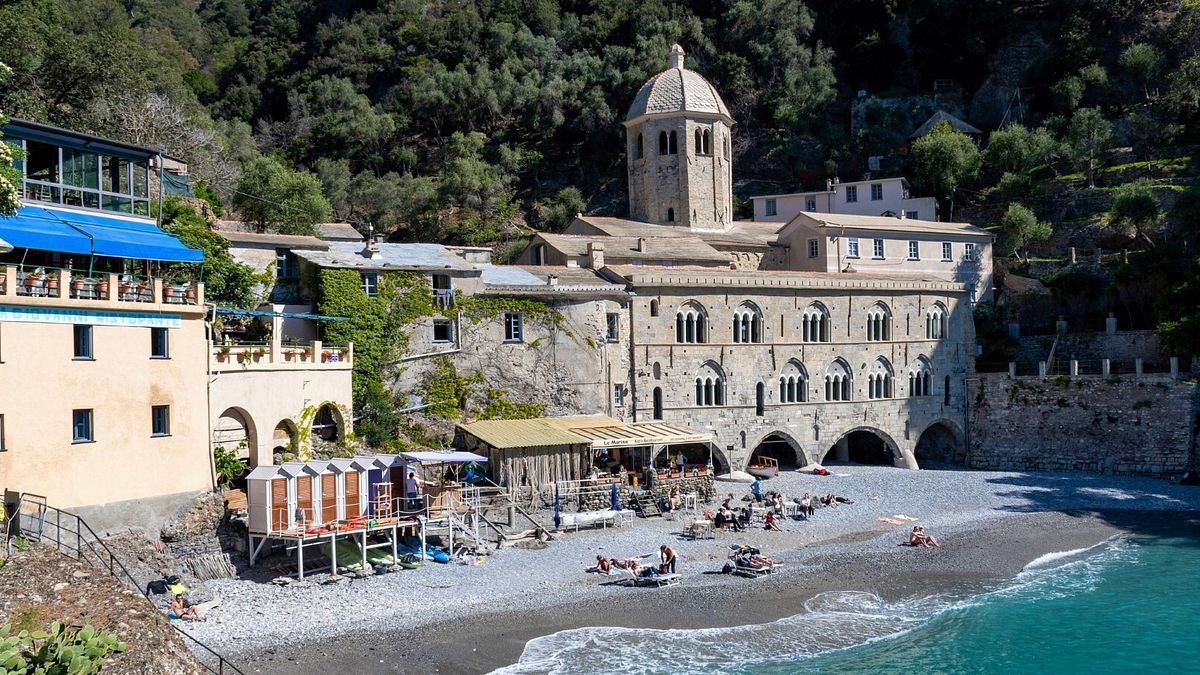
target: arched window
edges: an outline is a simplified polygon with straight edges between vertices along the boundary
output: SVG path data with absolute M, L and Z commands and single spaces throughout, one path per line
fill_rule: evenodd
M 707 314 L 699 304 L 694 302 L 688 302 L 678 310 L 676 317 L 676 343 L 705 343 L 707 339 Z
M 851 385 L 852 381 L 850 368 L 843 360 L 839 359 L 832 362 L 825 373 L 825 397 L 827 401 L 847 401 L 851 400 L 852 389 Z
M 702 131 L 698 128 L 694 132 L 694 152 L 699 155 L 699 154 L 703 154 L 702 139 Z
M 672 155 L 677 154 L 677 132 L 673 130 L 669 133 L 668 154 Z
M 868 375 L 868 399 L 877 399 L 891 398 L 893 394 L 894 375 L 891 366 L 885 358 L 879 356 Z
M 711 144 L 711 135 L 708 130 L 704 130 L 702 135 L 702 139 L 703 155 L 712 155 Z
M 668 208 L 667 213 L 667 222 L 675 222 L 675 213 L 673 208 Z
M 925 327 L 926 339 L 934 340 L 945 338 L 947 325 L 946 326 L 948 312 L 943 304 L 939 302 L 933 305 L 926 313 Z
M 909 396 L 913 397 L 922 396 L 928 396 L 932 395 L 931 386 L 931 368 L 928 361 L 923 356 L 916 359 L 910 368 L 908 376 L 909 378 Z
M 762 382 L 758 382 L 756 386 L 756 416 L 761 417 L 765 415 L 765 384 Z
M 659 317 L 659 302 L 656 298 L 650 301 L 649 310 L 651 317 Z
M 718 365 L 711 361 L 706 363 L 701 367 L 696 379 L 696 406 L 725 406 L 725 378 L 723 372 Z
M 665 155 L 669 154 L 669 145 L 668 136 L 665 131 L 660 131 L 659 138 L 659 155 Z
M 892 333 L 891 328 L 891 312 L 887 305 L 881 302 L 877 302 L 867 313 L 866 324 L 866 340 L 871 341 L 886 341 L 891 340 Z
M 762 343 L 764 331 L 762 313 L 754 303 L 744 302 L 738 306 L 733 315 L 733 330 L 732 335 L 734 343 Z
M 807 401 L 807 375 L 803 365 L 793 359 L 786 364 L 779 378 L 780 403 L 799 403 Z
M 663 402 L 663 395 L 661 387 L 655 387 L 652 392 L 653 404 L 652 419 L 657 420 L 662 420 Z
M 644 155 L 643 152 L 643 135 L 639 132 L 636 138 L 635 159 L 642 159 Z
M 823 304 L 814 302 L 807 307 L 802 316 L 802 338 L 804 342 L 830 342 L 830 314 L 828 310 Z

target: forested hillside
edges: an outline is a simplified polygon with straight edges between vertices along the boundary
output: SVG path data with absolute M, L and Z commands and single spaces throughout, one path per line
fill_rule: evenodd
M 664 66 L 672 42 L 684 45 L 689 64 L 717 86 L 735 117 L 737 197 L 817 185 L 834 176 L 858 178 L 875 155 L 884 171 L 909 175 L 922 193 L 998 232 L 1010 265 L 1027 274 L 1031 259 L 1093 244 L 1143 253 L 1092 278 L 1107 290 L 1093 313 L 1122 308 L 1139 311 L 1134 324 L 1160 324 L 1180 337 L 1197 334 L 1196 216 L 1194 145 L 1200 113 L 1200 3 L 1196 0 L 859 0 L 805 4 L 796 0 L 707 0 L 681 4 L 659 0 L 328 1 L 308 0 L 16 0 L 0 6 L 0 60 L 14 71 L 0 87 L 0 107 L 5 113 L 164 147 L 189 162 L 207 198 L 260 227 L 300 233 L 331 215 L 390 234 L 393 239 L 517 245 L 528 229 L 559 229 L 575 211 L 624 212 L 623 117 L 640 84 Z M 910 132 L 935 108 L 945 108 L 982 129 L 980 139 L 941 131 L 912 144 Z M 1076 275 L 1052 284 L 1059 312 L 1093 288 Z M 1087 205 L 1064 211 L 1062 199 Z

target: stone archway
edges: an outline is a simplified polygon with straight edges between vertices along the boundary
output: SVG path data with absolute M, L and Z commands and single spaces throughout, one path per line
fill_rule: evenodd
M 765 457 L 777 460 L 781 468 L 798 468 L 810 464 L 808 456 L 798 441 L 790 434 L 784 431 L 776 430 L 768 433 L 758 440 L 748 458 L 747 465 L 754 464 L 759 457 Z
M 341 410 L 333 403 L 327 402 L 320 405 L 314 415 L 311 425 L 311 435 L 325 442 L 335 443 L 345 438 L 345 422 Z
M 923 469 L 959 468 L 966 464 L 966 450 L 963 435 L 954 423 L 949 420 L 940 420 L 929 425 L 919 436 L 913 454 Z
M 845 432 L 826 452 L 821 463 L 845 463 L 902 467 L 910 466 L 897 444 L 887 433 L 872 427 L 861 427 Z
M 227 450 L 236 452 L 239 458 L 247 460 L 248 465 L 252 468 L 256 467 L 262 462 L 258 452 L 257 429 L 253 419 L 247 411 L 240 407 L 230 407 L 221 413 L 213 427 L 210 442 L 211 450 L 221 446 Z M 269 458 L 266 463 L 270 463 Z
M 283 419 L 275 426 L 272 437 L 272 453 L 274 454 L 286 452 L 295 454 L 298 450 L 298 430 L 296 425 L 291 419 Z

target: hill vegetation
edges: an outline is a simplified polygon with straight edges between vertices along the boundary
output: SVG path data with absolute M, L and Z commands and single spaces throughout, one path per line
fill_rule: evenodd
M 798 0 L 702 0 L 685 4 L 656 0 L 361 0 L 17 0 L 0 7 L 0 58 L 13 72 L 0 86 L 0 107 L 5 113 L 164 147 L 189 162 L 203 197 L 264 229 L 303 233 L 325 218 L 342 218 L 399 240 L 518 244 L 528 231 L 559 229 L 575 211 L 624 212 L 623 114 L 642 82 L 664 67 L 670 44 L 681 43 L 690 66 L 715 83 L 738 123 L 734 150 L 738 197 L 819 185 L 832 176 L 859 177 L 873 160 L 887 173 L 903 173 L 941 203 L 941 212 L 996 228 L 1006 266 L 1029 275 L 1039 259 L 1063 257 L 1065 246 L 1128 249 L 1131 255 L 1093 269 L 1070 268 L 1048 280 L 1055 295 L 1039 312 L 1079 312 L 1084 323 L 1111 310 L 1128 313 L 1127 325 L 1160 327 L 1176 349 L 1194 352 L 1200 309 L 1196 238 L 1200 204 L 1194 155 L 1200 121 L 1200 0 L 862 0 L 808 5 Z M 912 142 L 908 136 L 934 109 L 945 109 L 984 130 L 980 140 L 944 128 Z

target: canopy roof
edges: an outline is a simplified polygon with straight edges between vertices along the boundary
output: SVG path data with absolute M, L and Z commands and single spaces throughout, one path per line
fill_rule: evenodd
M 460 451 L 444 450 L 442 451 L 426 451 L 406 452 L 398 453 L 401 457 L 413 463 L 453 463 L 488 462 L 487 458 L 470 452 Z
M 575 445 L 583 445 L 593 448 L 629 447 L 711 442 L 712 432 L 695 432 L 680 426 L 661 422 L 643 423 L 626 423 L 607 416 L 595 415 L 581 415 L 520 420 L 488 420 L 458 426 L 463 430 L 492 447 L 499 449 Z
M 27 205 L 23 205 L 14 217 L 0 218 L 0 236 L 14 247 L 82 255 L 96 255 L 112 257 L 173 262 L 203 262 L 203 251 L 186 247 L 177 237 L 160 229 L 153 221 Z
M 268 310 L 244 309 L 221 307 L 215 307 L 215 313 L 224 316 L 269 317 L 291 318 L 326 321 L 348 321 L 352 317 L 330 316 L 311 313 L 279 312 Z

